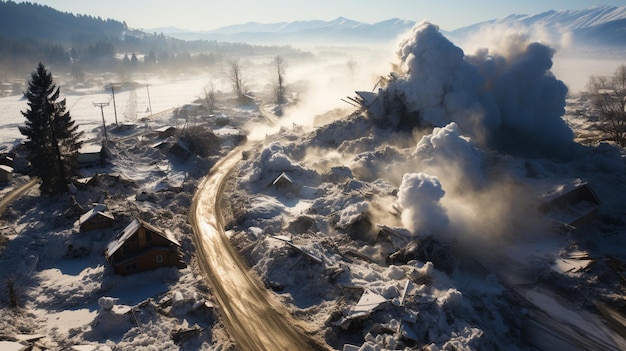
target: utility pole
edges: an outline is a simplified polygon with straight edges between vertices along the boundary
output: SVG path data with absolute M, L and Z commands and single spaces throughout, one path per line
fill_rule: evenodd
M 103 107 L 109 105 L 109 102 L 105 102 L 95 103 L 94 101 L 93 106 L 98 107 L 100 107 L 101 110 L 103 127 L 104 135 L 105 140 L 108 141 L 108 137 L 106 129 L 105 119 L 104 118 Z
M 151 117 L 152 115 L 152 110 L 150 96 L 149 89 L 149 85 L 146 85 L 148 98 L 150 114 Z
M 117 127 L 118 125 L 117 114 L 116 107 L 115 94 L 114 87 L 113 83 L 111 83 L 111 87 L 113 102 L 114 111 L 115 119 L 115 123 Z

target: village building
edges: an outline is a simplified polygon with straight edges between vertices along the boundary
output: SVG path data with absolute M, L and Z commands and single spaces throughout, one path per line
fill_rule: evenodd
M 277 189 L 289 189 L 293 187 L 294 183 L 292 179 L 284 172 L 283 172 L 272 182 L 272 186 L 273 186 Z
M 0 182 L 8 182 L 12 180 L 13 172 L 13 168 L 9 166 L 4 165 L 0 165 Z
M 177 131 L 177 128 L 173 126 L 165 126 L 154 130 L 159 138 L 167 138 L 175 135 Z
M 181 246 L 171 233 L 163 231 L 141 220 L 134 219 L 120 234 L 117 238 L 108 244 L 106 254 L 107 259 L 117 274 L 125 275 L 157 268 L 168 266 L 175 266 L 179 268 L 185 268 L 186 264 L 182 261 L 183 255 L 181 251 Z
M 184 142 L 180 140 L 176 140 L 167 150 L 167 154 L 169 154 L 173 155 L 182 159 L 186 159 L 190 157 L 192 153 L 190 150 L 188 145 Z
M 98 144 L 84 144 L 81 148 L 78 154 L 77 161 L 79 167 L 87 167 L 95 165 L 100 164 L 104 161 L 104 150 L 102 145 Z
M 135 128 L 136 130 L 137 125 L 133 123 L 119 123 L 115 129 L 116 132 L 126 132 L 133 131 Z
M 4 166 L 14 167 L 14 160 L 12 156 L 8 155 L 2 155 L 4 156 L 0 157 L 0 165 L 6 165 Z
M 554 221 L 569 228 L 575 228 L 596 219 L 598 215 L 598 210 L 601 202 L 597 195 L 588 182 L 580 179 L 576 179 L 567 183 L 559 184 L 543 194 L 540 210 L 546 214 Z
M 102 204 L 94 204 L 94 207 L 89 211 L 85 213 L 79 218 L 78 223 L 79 228 L 81 232 L 85 232 L 100 229 L 112 228 L 114 220 L 114 216 L 107 211 L 106 205 Z

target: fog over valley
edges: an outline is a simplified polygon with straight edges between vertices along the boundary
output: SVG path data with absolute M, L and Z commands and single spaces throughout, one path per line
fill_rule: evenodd
M 298 18 L 282 22 L 241 21 L 207 31 L 181 29 L 164 22 L 162 28 L 138 29 L 120 12 L 119 20 L 73 13 L 36 3 L 0 1 L 0 350 L 58 350 L 91 351 L 130 350 L 434 350 L 625 350 L 626 238 L 626 106 L 626 7 L 605 6 L 544 10 L 528 14 L 513 13 L 450 29 L 412 13 L 368 23 L 340 15 L 331 20 Z

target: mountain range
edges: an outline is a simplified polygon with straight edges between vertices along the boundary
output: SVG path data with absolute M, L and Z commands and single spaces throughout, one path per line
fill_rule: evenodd
M 208 31 L 188 31 L 171 27 L 154 29 L 155 32 L 160 32 L 172 37 L 185 40 L 211 40 L 231 42 L 245 42 L 259 44 L 312 43 L 348 43 L 385 42 L 390 40 L 412 28 L 416 22 L 395 18 L 371 24 L 355 21 L 342 16 L 330 21 L 315 20 L 271 23 L 267 24 L 255 22 L 227 26 Z
M 188 31 L 171 27 L 153 29 L 176 38 L 187 40 L 209 40 L 243 42 L 261 44 L 296 43 L 358 44 L 367 42 L 382 43 L 392 41 L 415 25 L 416 21 L 395 18 L 371 24 L 355 21 L 342 16 L 330 21 L 315 20 L 272 23 L 267 24 L 255 22 L 227 26 L 207 31 Z M 590 46 L 606 46 L 626 48 L 626 7 L 598 6 L 582 10 L 552 10 L 538 14 L 528 15 L 513 14 L 503 18 L 493 19 L 450 31 L 444 32 L 452 38 L 464 38 L 480 30 L 483 26 L 498 25 L 547 30 L 557 34 L 570 33 L 574 44 Z

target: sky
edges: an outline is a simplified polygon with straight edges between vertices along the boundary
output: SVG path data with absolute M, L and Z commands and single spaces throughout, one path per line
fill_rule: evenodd
M 97 16 L 126 22 L 130 28 L 146 30 L 172 26 L 182 29 L 197 30 L 210 30 L 229 25 L 251 22 L 267 23 L 288 22 L 302 20 L 332 20 L 340 16 L 366 23 L 374 23 L 393 18 L 409 20 L 428 20 L 446 30 L 452 30 L 486 20 L 503 17 L 512 14 L 535 14 L 550 10 L 572 10 L 583 9 L 598 5 L 626 6 L 626 0 L 516 0 L 512 1 L 492 0 L 437 0 L 387 0 L 383 1 L 355 0 L 305 0 L 232 0 L 228 1 L 202 0 L 183 0 L 160 2 L 149 0 L 118 0 L 96 1 L 74 0 L 38 0 L 30 2 L 49 6 L 61 11 L 79 14 Z

